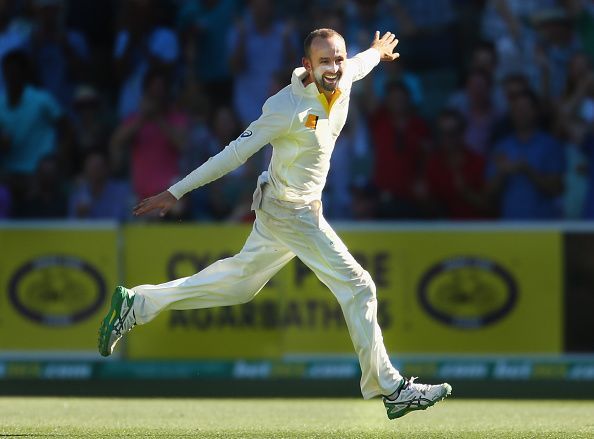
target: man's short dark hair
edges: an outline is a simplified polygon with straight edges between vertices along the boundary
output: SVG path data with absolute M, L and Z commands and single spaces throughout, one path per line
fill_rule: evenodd
M 322 29 L 317 29 L 313 31 L 308 34 L 304 41 L 304 53 L 306 58 L 310 58 L 311 54 L 311 46 L 314 39 L 319 37 L 320 38 L 326 39 L 330 38 L 334 36 L 338 36 L 345 41 L 341 34 L 334 30 L 329 28 L 320 28 Z

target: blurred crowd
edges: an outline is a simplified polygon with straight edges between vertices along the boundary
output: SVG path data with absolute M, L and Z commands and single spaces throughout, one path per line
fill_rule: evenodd
M 301 65 L 302 40 L 314 28 L 332 27 L 345 36 L 349 57 L 369 47 L 375 29 L 398 34 L 400 60 L 383 65 L 354 87 L 348 122 L 337 142 L 323 200 L 326 218 L 346 220 L 490 219 L 513 220 L 590 219 L 594 211 L 594 0 L 312 0 L 308 2 L 260 0 L 0 0 L 0 219 L 102 219 L 131 220 L 131 206 L 138 200 L 162 191 L 222 149 L 258 117 L 267 97 L 289 84 L 292 70 Z M 266 168 L 271 153 L 269 145 L 233 173 L 185 197 L 169 218 L 209 221 L 250 221 L 250 202 L 257 175 Z

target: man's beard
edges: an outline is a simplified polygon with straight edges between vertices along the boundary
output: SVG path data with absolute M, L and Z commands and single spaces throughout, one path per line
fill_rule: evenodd
M 342 76 L 342 72 L 338 71 L 336 73 L 336 80 L 331 82 L 327 81 L 324 77 L 322 73 L 319 68 L 314 71 L 314 80 L 317 86 L 323 90 L 331 92 L 335 91 Z

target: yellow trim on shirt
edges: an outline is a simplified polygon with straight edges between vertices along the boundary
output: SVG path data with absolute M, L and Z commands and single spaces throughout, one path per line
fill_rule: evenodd
M 329 103 L 326 97 L 323 93 L 320 93 L 317 97 L 328 114 L 330 113 L 331 109 L 334 104 L 338 99 L 340 97 L 341 93 L 340 89 L 337 88 L 333 94 L 332 95 L 330 102 Z

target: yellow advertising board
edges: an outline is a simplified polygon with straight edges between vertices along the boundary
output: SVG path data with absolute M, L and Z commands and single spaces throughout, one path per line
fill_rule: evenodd
M 0 350 L 4 352 L 47 352 L 51 351 L 72 352 L 96 352 L 97 331 L 101 316 L 106 312 L 108 296 L 117 280 L 117 227 L 93 228 L 77 228 L 73 229 L 45 227 L 25 228 L 0 228 L 0 283 L 2 293 L 0 297 Z
M 372 275 L 378 288 L 378 315 L 386 346 L 391 353 L 559 353 L 562 349 L 562 318 L 563 312 L 562 289 L 562 236 L 556 232 L 522 232 L 500 231 L 489 232 L 431 231 L 400 232 L 346 232 L 341 234 L 351 251 Z M 326 321 L 316 328 L 286 328 L 285 352 L 336 352 L 337 347 L 346 350 L 345 337 Z M 326 290 L 311 274 L 299 284 L 295 282 L 289 284 L 293 289 L 287 297 L 320 297 Z
M 389 353 L 559 353 L 562 347 L 562 237 L 558 232 L 466 231 L 385 231 L 345 231 L 340 233 L 352 252 L 373 277 L 378 288 L 379 308 L 378 314 Z M 149 324 L 136 328 L 127 341 L 127 354 L 134 359 L 165 358 L 275 358 L 305 355 L 353 355 L 353 350 L 340 308 L 332 295 L 303 264 L 295 260 L 282 269 L 252 302 L 241 306 L 185 311 L 166 311 Z M 240 250 L 249 232 L 249 226 L 145 226 L 133 225 L 125 228 L 125 271 L 127 286 L 161 282 L 193 274 L 218 259 L 235 254 Z
M 127 352 L 130 358 L 276 358 L 281 355 L 282 331 L 274 329 L 268 320 L 273 314 L 268 309 L 277 305 L 283 274 L 279 273 L 272 282 L 267 285 L 254 301 L 246 305 L 208 309 L 164 312 L 149 324 L 136 327 L 127 341 Z M 191 275 L 219 259 L 233 255 L 241 249 L 251 228 L 244 226 L 132 225 L 124 228 L 125 243 L 124 262 L 126 285 L 153 284 Z

